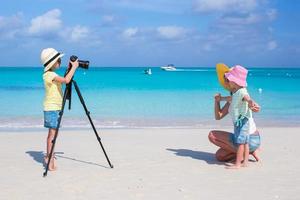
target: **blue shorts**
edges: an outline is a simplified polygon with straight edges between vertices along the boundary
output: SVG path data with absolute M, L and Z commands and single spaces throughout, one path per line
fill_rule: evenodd
M 58 120 L 60 111 L 58 110 L 56 111 L 44 111 L 44 127 L 47 128 L 56 129 L 58 124 Z
M 248 118 L 245 117 L 245 118 L 239 120 L 239 124 L 237 126 L 235 123 L 234 128 L 234 143 L 239 144 L 245 144 L 249 143 L 249 134 L 245 133 L 248 132 L 248 129 L 244 130 L 245 126 L 248 125 L 247 127 L 249 127 L 248 122 Z
M 250 134 L 249 137 L 249 151 L 252 152 L 253 152 L 260 146 L 261 142 L 260 134 L 257 132 L 253 134 Z M 229 136 L 229 142 L 236 148 L 237 148 L 239 144 L 238 144 L 234 142 L 235 140 L 235 136 L 232 132 Z

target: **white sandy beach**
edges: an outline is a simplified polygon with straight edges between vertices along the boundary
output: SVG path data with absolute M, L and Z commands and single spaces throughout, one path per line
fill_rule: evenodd
M 217 162 L 213 156 L 218 147 L 213 146 L 207 139 L 208 129 L 105 129 L 99 131 L 104 146 L 114 168 L 110 168 L 92 130 L 70 131 L 61 130 L 56 146 L 58 170 L 54 172 L 49 172 L 47 177 L 43 178 L 44 167 L 42 162 L 45 149 L 46 131 L 32 132 L 0 132 L 1 159 L 0 166 L 0 199 L 118 199 L 194 199 L 225 200 L 254 199 L 269 200 L 273 199 L 296 200 L 300 199 L 300 151 L 298 147 L 300 138 L 299 128 L 273 128 L 261 128 L 262 138 L 261 163 L 250 162 L 250 167 L 237 170 L 229 170 L 224 168 L 224 163 Z

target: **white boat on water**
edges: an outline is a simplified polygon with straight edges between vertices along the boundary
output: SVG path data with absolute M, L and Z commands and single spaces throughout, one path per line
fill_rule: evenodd
M 167 71 L 176 71 L 176 69 L 174 65 L 172 64 L 170 64 L 166 66 L 162 66 L 161 69 Z

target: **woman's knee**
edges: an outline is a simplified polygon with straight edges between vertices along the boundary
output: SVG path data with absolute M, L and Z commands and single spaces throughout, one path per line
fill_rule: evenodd
M 209 141 L 213 143 L 215 139 L 215 137 L 214 132 L 215 134 L 214 130 L 213 130 L 209 132 L 208 137 Z

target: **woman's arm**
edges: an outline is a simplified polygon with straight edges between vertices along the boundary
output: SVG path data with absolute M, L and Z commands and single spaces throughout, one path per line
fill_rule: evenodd
M 228 113 L 229 105 L 230 105 L 229 101 L 227 101 L 225 105 L 221 108 L 220 105 L 220 101 L 223 100 L 224 97 L 220 97 L 222 96 L 220 94 L 216 94 L 215 97 L 215 106 L 214 104 L 215 118 L 217 120 L 219 120 L 226 116 Z M 232 98 L 226 98 L 226 100 L 229 100 Z
M 78 65 L 78 60 L 77 60 L 73 62 L 71 60 L 70 62 L 71 66 L 72 66 L 70 70 L 66 76 L 65 77 L 57 76 L 54 78 L 54 81 L 56 81 L 60 83 L 64 83 L 68 84 L 71 80 L 75 72 L 78 67 L 79 63 Z

